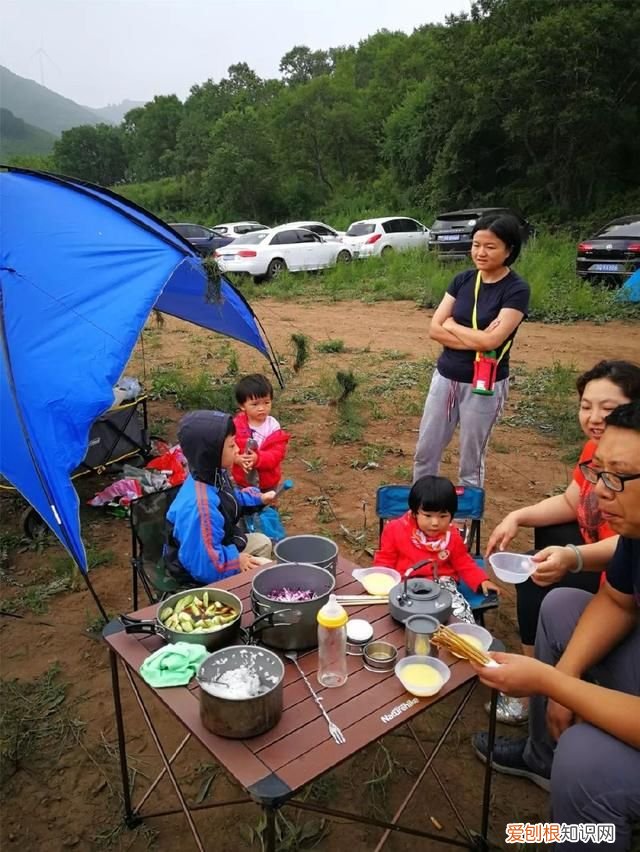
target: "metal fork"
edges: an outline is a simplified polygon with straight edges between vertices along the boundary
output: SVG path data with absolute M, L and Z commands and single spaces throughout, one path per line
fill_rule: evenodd
M 322 699 L 316 692 L 299 664 L 297 652 L 294 650 L 283 653 L 286 658 L 293 662 L 303 679 L 315 702 L 319 708 L 327 723 L 329 732 L 334 741 L 338 744 L 345 744 L 346 740 L 340 728 L 333 722 L 324 708 L 322 703 Z

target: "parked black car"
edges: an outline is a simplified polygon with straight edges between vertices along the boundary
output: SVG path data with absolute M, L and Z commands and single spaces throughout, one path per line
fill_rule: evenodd
M 621 284 L 640 267 L 640 213 L 614 219 L 598 231 L 594 236 L 579 243 L 577 250 L 576 273 L 582 277 L 614 284 Z
M 200 255 L 205 256 L 212 254 L 215 250 L 231 243 L 236 236 L 226 236 L 219 232 L 211 228 L 195 224 L 187 223 L 170 223 L 170 226 L 175 230 L 189 242 Z
M 471 237 L 472 231 L 478 219 L 489 213 L 503 213 L 512 215 L 519 221 L 523 244 L 535 234 L 535 229 L 518 210 L 512 208 L 498 207 L 477 207 L 467 209 L 448 212 L 438 215 L 431 228 L 429 243 L 429 250 L 437 252 L 439 259 L 446 260 L 458 260 L 466 258 L 470 253 L 472 241 Z

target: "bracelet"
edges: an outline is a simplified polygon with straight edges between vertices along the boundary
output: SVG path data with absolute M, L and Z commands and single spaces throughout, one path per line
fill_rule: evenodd
M 568 544 L 564 547 L 568 548 L 574 552 L 576 556 L 577 563 L 575 568 L 569 569 L 569 573 L 575 574 L 580 573 L 583 569 L 584 561 L 582 553 L 576 545 L 572 544 Z

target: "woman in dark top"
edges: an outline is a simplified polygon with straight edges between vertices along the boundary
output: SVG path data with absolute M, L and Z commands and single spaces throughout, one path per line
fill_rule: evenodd
M 490 214 L 478 220 L 473 231 L 471 256 L 476 268 L 461 273 L 454 278 L 431 320 L 430 337 L 444 345 L 443 351 L 438 360 L 424 408 L 414 460 L 413 481 L 425 475 L 438 475 L 442 454 L 450 441 L 457 424 L 460 423 L 459 483 L 463 485 L 483 487 L 486 450 L 491 433 L 503 409 L 509 385 L 509 352 L 519 326 L 528 313 L 530 286 L 509 268 L 520 253 L 521 237 L 517 221 L 509 215 Z M 474 392 L 473 383 L 475 361 L 493 351 L 498 362 L 493 394 Z

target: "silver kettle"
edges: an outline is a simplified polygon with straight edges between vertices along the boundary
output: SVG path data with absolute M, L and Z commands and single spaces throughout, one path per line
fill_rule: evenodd
M 451 615 L 453 606 L 452 595 L 438 583 L 437 562 L 431 558 L 419 562 L 407 569 L 401 582 L 394 586 L 389 593 L 389 608 L 391 616 L 396 620 L 403 623 L 412 615 L 427 615 L 435 618 L 441 623 L 445 623 Z M 427 564 L 432 564 L 433 580 L 420 577 L 411 577 L 415 571 Z

